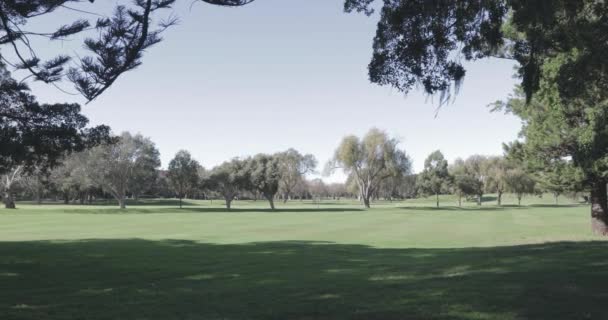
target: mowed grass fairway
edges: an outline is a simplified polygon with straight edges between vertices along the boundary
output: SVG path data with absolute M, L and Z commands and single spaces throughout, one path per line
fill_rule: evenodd
M 497 207 L 489 201 L 478 207 L 469 203 L 463 208 L 454 207 L 454 198 L 443 199 L 444 208 L 434 209 L 431 200 L 376 203 L 370 211 L 353 202 L 341 201 L 279 203 L 277 212 L 269 212 L 265 202 L 236 202 L 231 212 L 224 211 L 221 202 L 189 201 L 184 210 L 177 209 L 175 201 L 148 201 L 121 212 L 113 206 L 33 205 L 20 203 L 15 211 L 0 210 L 0 319 L 343 319 L 608 319 L 605 307 L 608 300 L 608 243 L 590 234 L 588 206 L 562 201 L 564 205 L 551 205 L 552 198 L 528 198 L 522 207 L 513 206 L 513 199 L 506 199 L 507 206 Z

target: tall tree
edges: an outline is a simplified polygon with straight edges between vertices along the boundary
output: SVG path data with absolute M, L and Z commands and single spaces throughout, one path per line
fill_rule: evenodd
M 497 194 L 497 204 L 499 207 L 502 203 L 502 197 L 504 193 L 508 190 L 508 186 L 507 179 L 509 171 L 512 167 L 505 158 L 496 156 L 487 158 L 486 169 L 487 179 L 485 183 L 485 188 L 487 192 L 493 192 Z
M 303 155 L 295 149 L 291 149 L 278 154 L 281 173 L 281 179 L 279 188 L 282 193 L 284 202 L 287 202 L 293 190 L 299 182 L 303 179 L 306 174 L 314 172 L 317 165 L 317 161 L 313 154 L 309 154 Z
M 94 183 L 102 188 L 106 192 L 110 193 L 118 202 L 121 209 L 126 209 L 126 199 L 132 179 L 142 168 L 146 162 L 142 160 L 150 156 L 150 152 L 154 154 L 157 152 L 149 140 L 140 135 L 134 136 L 125 131 L 119 138 L 116 143 L 106 144 L 96 147 L 86 152 L 87 161 L 87 175 Z M 147 168 L 150 170 L 156 170 L 153 168 Z
M 275 210 L 274 198 L 278 191 L 281 178 L 281 171 L 279 157 L 275 155 L 259 154 L 246 160 L 245 171 L 248 176 L 250 188 L 262 194 L 268 201 L 272 210 Z
M 348 136 L 344 138 L 336 150 L 333 158 L 327 165 L 327 173 L 339 168 L 343 169 L 345 173 L 352 176 L 357 185 L 361 197 L 366 208 L 370 208 L 370 199 L 378 189 L 382 181 L 392 176 L 409 174 L 411 170 L 411 160 L 404 151 L 398 149 L 398 140 L 394 138 L 390 138 L 385 132 L 375 128 L 373 128 L 361 139 L 355 136 Z
M 135 200 L 138 200 L 141 195 L 150 190 L 155 183 L 158 177 L 157 169 L 161 166 L 160 153 L 151 139 L 146 137 L 137 136 L 135 140 L 136 148 L 140 150 L 138 158 L 132 173 L 132 176 L 129 180 L 129 184 L 128 188 Z
M 79 151 L 107 140 L 109 136 L 109 128 L 105 126 L 87 128 L 88 119 L 80 113 L 80 106 L 76 104 L 39 104 L 29 92 L 27 86 L 13 79 L 0 61 L 0 174 L 7 174 L 3 183 L 6 203 L 8 208 L 14 208 L 15 204 L 12 199 L 12 192 L 8 192 L 22 175 L 29 175 L 36 171 L 42 174 L 57 166 L 59 160 L 67 153 Z
M 186 196 L 188 192 L 192 192 L 199 184 L 199 179 L 198 172 L 200 165 L 191 155 L 188 151 L 181 150 L 176 153 L 174 158 L 169 163 L 167 176 L 171 187 L 179 199 L 179 205 L 182 209 L 182 199 Z
M 507 101 L 494 104 L 494 109 L 513 113 L 521 118 L 523 122 L 521 134 L 524 139 L 523 143 L 512 144 L 511 153 L 517 153 L 534 167 L 543 170 L 552 170 L 554 162 L 566 159 L 571 159 L 572 168 L 579 173 L 581 186 L 591 191 L 591 218 L 593 231 L 598 234 L 608 235 L 608 200 L 606 189 L 608 177 L 608 95 L 596 86 L 587 98 L 565 103 L 559 96 L 557 79 L 560 75 L 563 60 L 569 60 L 567 54 L 545 64 L 543 72 L 548 79 L 540 82 L 541 90 L 528 104 L 523 93 L 519 88 Z M 549 76 L 553 75 L 553 81 Z
M 422 193 L 427 194 L 435 195 L 436 199 L 436 206 L 439 207 L 439 195 L 448 191 L 451 183 L 451 177 L 448 170 L 448 162 L 440 151 L 438 150 L 432 153 L 426 158 L 423 171 L 418 176 L 418 185 Z

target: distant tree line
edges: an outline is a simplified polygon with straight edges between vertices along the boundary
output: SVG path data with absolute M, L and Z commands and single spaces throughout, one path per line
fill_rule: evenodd
M 524 196 L 551 192 L 557 204 L 560 195 L 584 192 L 580 177 L 572 164 L 566 160 L 552 162 L 551 166 L 539 170 L 520 157 L 521 148 L 514 144 L 504 146 L 506 156 L 489 156 L 475 155 L 449 163 L 440 151 L 435 151 L 426 158 L 423 171 L 418 174 L 412 174 L 410 157 L 398 147 L 398 140 L 377 129 L 371 129 L 364 137 L 348 136 L 343 139 L 325 168 L 326 175 L 340 168 L 348 175 L 345 183 L 326 183 L 320 179 L 309 179 L 308 174 L 315 173 L 318 163 L 314 156 L 291 149 L 273 154 L 261 154 L 229 160 L 211 169 L 206 169 L 186 150 L 178 151 L 165 170 L 161 169 L 160 153 L 151 140 L 139 134 L 134 135 L 127 132 L 80 150 L 68 152 L 52 166 L 42 163 L 14 166 L 0 176 L 0 184 L 6 208 L 15 208 L 15 198 L 32 200 L 40 203 L 45 198 L 66 203 L 91 204 L 102 199 L 114 199 L 121 208 L 126 208 L 127 199 L 138 200 L 143 197 L 158 198 L 178 198 L 180 208 L 184 199 L 221 199 L 230 210 L 235 199 L 266 200 L 272 210 L 276 201 L 334 199 L 358 199 L 368 209 L 374 200 L 401 200 L 433 195 L 439 207 L 441 195 L 449 194 L 456 195 L 459 207 L 464 200 L 482 204 L 484 194 L 496 194 L 496 205 L 501 205 L 503 193 L 515 194 L 519 204 Z

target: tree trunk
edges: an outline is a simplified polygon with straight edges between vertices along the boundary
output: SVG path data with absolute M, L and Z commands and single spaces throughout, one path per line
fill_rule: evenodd
M 559 195 L 558 193 L 554 193 L 555 205 L 558 205 L 558 199 Z
M 179 208 L 182 209 L 182 198 L 180 195 L 179 200 Z
M 64 198 L 63 200 L 65 205 L 69 204 L 69 194 L 66 192 L 64 192 Z
M 497 195 L 497 205 L 500 206 L 501 206 L 502 194 L 503 193 L 499 191 Z
M 5 191 L 4 196 L 4 200 L 5 208 L 8 209 L 15 209 L 16 207 L 14 199 L 12 193 L 9 191 Z
M 459 207 L 463 206 L 462 205 L 462 193 L 457 194 L 459 195 L 458 202 Z
M 225 199 L 226 207 L 229 210 L 231 210 L 231 205 L 232 199 L 227 198 Z
M 606 181 L 600 180 L 592 187 L 591 194 L 591 214 L 592 230 L 595 234 L 604 236 L 608 236 L 608 201 Z
M 286 192 L 285 194 L 284 192 L 283 199 L 283 203 L 287 203 L 289 195 L 290 194 Z
M 270 205 L 271 209 L 271 210 L 275 210 L 274 199 L 275 198 L 271 195 L 267 195 L 264 197 L 266 197 Z
M 370 197 L 368 196 L 364 196 L 362 197 L 365 208 L 371 208 L 370 203 Z
M 484 194 L 479 194 L 478 197 L 478 205 L 480 206 L 482 205 L 483 195 Z
M 518 194 L 517 196 L 518 200 L 518 206 L 521 206 L 521 200 L 522 196 Z
M 440 194 L 436 193 L 436 206 L 438 209 L 439 205 L 439 195 Z
M 120 196 L 118 200 L 120 209 L 126 209 L 126 199 L 123 195 L 121 198 Z

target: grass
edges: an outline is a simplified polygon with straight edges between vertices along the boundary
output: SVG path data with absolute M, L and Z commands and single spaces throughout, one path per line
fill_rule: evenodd
M 181 211 L 171 202 L 144 201 L 122 212 L 111 206 L 36 205 L 21 203 L 16 211 L 0 210 L 0 319 L 383 319 L 605 319 L 606 283 L 608 279 L 608 242 L 590 235 L 588 207 L 571 203 L 555 206 L 546 198 L 526 198 L 526 206 L 516 207 L 512 198 L 505 199 L 508 206 L 498 207 L 485 203 L 481 208 L 469 203 L 463 208 L 453 207 L 454 199 L 444 197 L 445 207 L 437 209 L 429 207 L 433 200 L 377 203 L 371 210 L 362 210 L 358 204 L 346 201 L 294 202 L 283 205 L 275 212 L 268 211 L 264 202 L 236 202 L 234 211 L 226 212 L 219 202 L 191 201 Z

